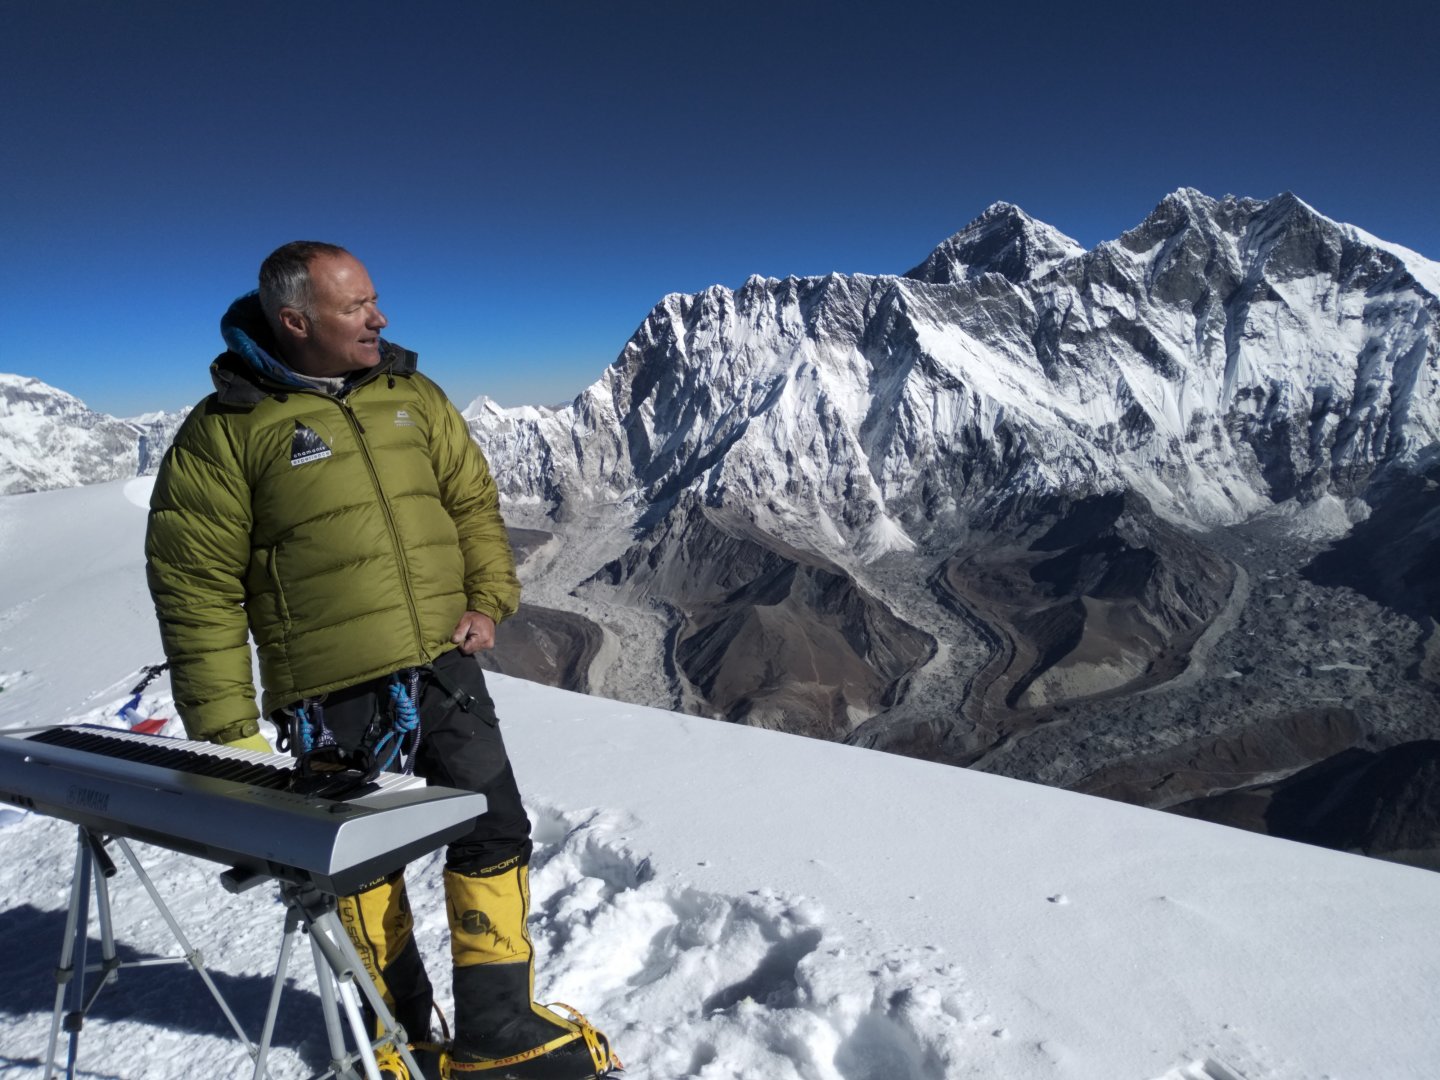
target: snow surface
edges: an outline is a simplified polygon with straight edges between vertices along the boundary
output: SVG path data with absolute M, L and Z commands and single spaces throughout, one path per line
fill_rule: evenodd
M 537 834 L 533 895 L 539 996 L 575 1004 L 611 1035 L 632 1080 L 914 1080 L 952 1077 L 1097 1080 L 1379 1080 L 1434 1077 L 1440 1057 L 1439 876 L 978 773 L 572 694 L 498 676 L 491 683 Z M 145 665 L 161 658 L 141 562 L 147 480 L 0 498 L 0 727 L 110 718 Z M 66 823 L 0 808 L 0 1077 L 40 1076 L 75 843 Z M 101 993 L 80 1042 L 85 1077 L 249 1076 L 244 1056 L 194 974 L 180 967 L 129 969 Z M 138 844 L 137 851 L 252 1034 L 262 1016 L 281 931 L 281 908 L 264 887 L 233 897 L 217 885 L 218 866 Z M 293 965 L 271 1073 L 279 1080 L 320 1070 L 325 1054 L 312 972 Z M 174 942 L 124 868 L 112 885 L 122 959 L 175 954 Z M 448 1009 L 447 958 L 437 858 L 433 856 L 410 871 L 419 938 Z M 144 699 L 147 716 L 174 715 L 163 678 Z

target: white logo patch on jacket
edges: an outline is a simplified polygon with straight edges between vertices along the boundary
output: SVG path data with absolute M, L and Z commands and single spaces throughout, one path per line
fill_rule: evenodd
M 291 465 L 296 466 L 327 458 L 332 455 L 332 450 L 315 431 L 296 420 L 292 442 Z

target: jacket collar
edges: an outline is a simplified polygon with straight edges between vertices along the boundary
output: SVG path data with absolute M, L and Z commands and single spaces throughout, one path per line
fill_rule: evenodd
M 314 390 L 277 357 L 274 339 L 261 309 L 257 290 L 238 297 L 221 319 L 221 332 L 228 349 L 211 364 L 211 376 L 219 400 L 226 405 L 254 406 L 269 396 Z M 381 338 L 381 362 L 375 367 L 358 373 L 345 392 L 383 374 L 406 377 L 417 371 L 418 355 Z

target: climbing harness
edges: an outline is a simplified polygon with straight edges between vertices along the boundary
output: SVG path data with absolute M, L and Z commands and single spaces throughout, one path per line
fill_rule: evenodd
M 277 714 L 278 749 L 294 753 L 301 776 L 342 771 L 359 772 L 367 782 L 383 772 L 392 771 L 410 774 L 414 771 L 421 732 L 419 703 L 425 681 L 436 677 L 432 668 L 406 668 L 382 680 L 376 680 L 354 693 L 342 692 L 305 699 Z

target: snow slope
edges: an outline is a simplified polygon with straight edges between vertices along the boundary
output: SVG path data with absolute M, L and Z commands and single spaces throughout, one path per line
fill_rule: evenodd
M 1094 1080 L 1378 1080 L 1434 1077 L 1440 1057 L 1440 944 L 1434 932 L 1440 877 L 1425 871 L 1314 849 L 984 774 L 565 693 L 496 675 L 492 685 L 539 840 L 533 886 L 540 996 L 576 1004 L 611 1034 L 633 1080 L 914 1080 L 959 1077 Z M 142 665 L 160 658 L 140 556 L 148 480 L 0 498 L 0 727 L 104 717 L 119 706 Z M 74 844 L 68 825 L 7 809 L 0 816 L 0 1077 L 40 1076 Z M 80 1043 L 85 1077 L 248 1076 L 223 1020 L 193 975 L 179 968 L 142 968 L 103 992 Z M 258 1026 L 279 941 L 281 908 L 263 888 L 234 898 L 218 888 L 216 866 L 139 845 L 141 856 L 251 1030 Z M 312 974 L 301 969 L 287 995 L 273 1075 L 279 1080 L 322 1068 L 324 1052 Z M 112 885 L 122 957 L 173 954 L 168 933 L 124 870 Z M 410 873 L 421 943 L 448 1007 L 443 912 L 434 857 Z M 145 700 L 148 715 L 171 715 L 163 679 Z

